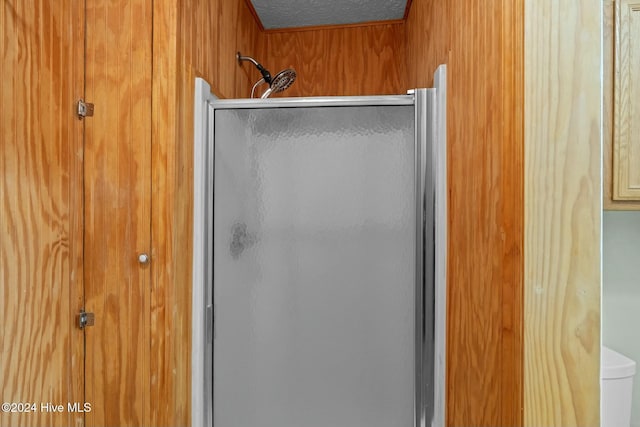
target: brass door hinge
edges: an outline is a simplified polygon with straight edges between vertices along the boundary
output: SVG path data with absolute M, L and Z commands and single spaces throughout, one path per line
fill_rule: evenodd
M 83 329 L 88 326 L 93 326 L 95 322 L 95 317 L 94 313 L 88 312 L 83 311 L 85 310 L 81 310 L 79 314 L 78 320 L 78 324 L 80 329 Z
M 92 103 L 86 103 L 83 99 L 79 99 L 77 103 L 77 108 L 76 112 L 79 119 L 82 119 L 86 117 L 92 117 L 94 113 L 94 104 Z

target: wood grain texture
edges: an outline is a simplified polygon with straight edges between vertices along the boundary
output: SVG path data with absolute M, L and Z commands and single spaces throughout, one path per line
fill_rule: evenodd
M 35 402 L 36 413 L 0 413 L 0 426 L 70 426 L 82 421 L 82 414 L 67 413 L 67 402 L 83 402 L 83 334 L 75 325 L 75 318 L 82 305 L 82 124 L 74 115 L 74 102 L 82 95 L 83 85 L 82 58 L 83 8 L 74 1 L 60 1 L 55 4 L 45 1 L 28 2 L 5 0 L 0 7 L 0 146 L 0 325 L 0 402 Z M 40 405 L 47 402 L 64 405 L 65 413 L 44 412 Z
M 235 49 L 241 52 L 261 52 L 261 47 L 267 44 L 263 33 L 259 31 L 259 28 L 250 12 L 248 8 L 241 4 L 238 4 L 238 17 L 236 22 L 232 28 L 220 23 L 219 28 L 227 28 L 226 32 L 232 30 L 236 32 L 236 36 Z M 233 46 L 227 46 L 219 45 L 219 52 L 226 57 L 231 54 L 234 60 L 223 72 L 235 74 L 236 78 L 233 95 L 234 98 L 245 98 L 249 96 L 251 88 L 256 80 L 256 69 L 247 70 L 246 62 L 241 65 L 235 60 L 235 51 L 231 52 Z M 279 71 L 272 67 L 271 71 L 275 74 Z M 196 71 L 200 68 L 196 65 Z M 209 73 L 207 77 L 213 77 Z
M 150 368 L 151 380 L 149 397 L 152 402 L 167 402 L 167 404 L 154 404 L 151 410 L 149 426 L 190 425 L 190 413 L 188 403 L 190 396 L 189 368 L 179 356 L 190 346 L 189 334 L 181 335 L 184 319 L 189 316 L 185 308 L 178 305 L 174 295 L 176 291 L 176 282 L 174 260 L 176 235 L 173 222 L 173 215 L 175 191 L 175 165 L 173 152 L 176 148 L 176 135 L 175 118 L 179 107 L 189 108 L 189 104 L 179 106 L 176 99 L 178 67 L 177 60 L 178 48 L 191 34 L 179 32 L 179 2 L 157 1 L 153 3 L 154 30 L 153 35 L 153 50 L 162 54 L 154 55 L 152 86 L 152 149 L 151 153 L 152 171 L 152 202 L 151 231 L 152 243 L 150 337 Z M 189 292 L 188 280 L 185 276 L 181 289 L 185 292 Z
M 248 97 L 252 84 L 258 79 L 249 72 L 257 72 L 255 68 L 248 70 L 249 64 L 239 65 L 236 58 L 236 52 L 240 51 L 244 55 L 256 57 L 259 30 L 255 21 L 244 1 L 240 0 L 228 1 L 220 0 L 218 18 L 216 26 L 219 35 L 217 50 L 212 54 L 216 56 L 218 63 L 217 74 L 213 74 L 209 69 L 196 62 L 191 63 L 194 70 L 206 77 L 211 82 L 213 92 L 220 98 L 235 98 Z M 200 47 L 196 44 L 194 50 Z M 259 61 L 264 61 L 263 59 L 255 58 Z
M 605 210 L 640 210 L 640 202 L 613 200 L 613 149 L 614 93 L 614 48 L 615 40 L 614 29 L 615 15 L 614 0 L 603 0 L 604 27 L 603 32 L 603 144 L 603 202 Z
M 446 62 L 448 67 L 447 125 L 449 200 L 448 240 L 447 355 L 446 421 L 448 426 L 522 426 L 522 407 L 523 307 L 523 149 L 523 1 L 510 2 L 492 1 L 471 4 L 463 1 L 437 2 L 429 0 L 414 0 L 407 22 L 407 65 L 409 86 L 431 86 L 432 72 L 438 64 Z
M 525 426 L 599 426 L 600 310 L 601 149 L 601 59 L 602 0 L 561 1 L 547 0 L 526 0 L 525 63 L 526 112 L 525 121 L 525 315 Z
M 150 352 L 151 380 L 150 400 L 169 403 L 152 406 L 149 425 L 158 426 L 191 425 L 191 320 L 193 173 L 193 111 L 194 77 L 205 77 L 218 97 L 229 98 L 245 96 L 249 93 L 252 83 L 245 69 L 239 66 L 235 58 L 236 50 L 250 55 L 257 50 L 259 31 L 243 0 L 223 1 L 196 0 L 178 3 L 166 0 L 153 3 L 154 28 L 153 37 L 154 54 L 152 92 L 152 221 L 151 225 L 153 245 L 151 310 L 151 348 Z
M 640 0 L 620 0 L 615 3 L 615 41 L 614 106 L 613 173 L 613 199 L 640 201 L 640 90 L 636 83 L 640 75 L 640 48 L 637 42 L 640 37 Z
M 86 47 L 86 99 L 95 104 L 94 116 L 85 120 L 85 309 L 96 314 L 95 326 L 86 329 L 85 389 L 87 401 L 93 404 L 92 411 L 85 415 L 89 426 L 137 426 L 149 424 L 151 403 L 149 398 L 150 376 L 150 268 L 138 263 L 138 254 L 150 252 L 151 182 L 151 68 L 152 3 L 146 0 L 130 1 L 91 0 L 86 3 L 87 42 Z
M 265 40 L 259 59 L 273 73 L 291 67 L 295 69 L 298 75 L 294 84 L 284 92 L 274 96 L 334 96 L 392 94 L 404 94 L 407 88 L 404 59 L 405 26 L 396 24 L 392 25 L 386 24 L 360 27 L 347 27 L 302 31 L 266 33 L 262 36 Z M 254 68 L 249 71 L 254 82 L 261 76 Z M 246 64 L 242 66 L 251 69 L 251 64 Z M 242 97 L 249 97 L 248 93 Z

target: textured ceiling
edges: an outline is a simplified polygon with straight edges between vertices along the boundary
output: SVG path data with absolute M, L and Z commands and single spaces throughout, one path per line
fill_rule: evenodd
M 272 29 L 311 26 L 330 25 L 339 25 L 365 22 L 403 19 L 408 0 L 251 0 L 255 10 L 259 17 L 265 29 Z

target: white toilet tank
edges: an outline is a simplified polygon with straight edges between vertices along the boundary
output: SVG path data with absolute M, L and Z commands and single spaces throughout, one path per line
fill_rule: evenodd
M 630 423 L 633 379 L 636 369 L 636 363 L 627 357 L 615 351 L 603 346 L 601 356 L 601 427 L 629 427 Z

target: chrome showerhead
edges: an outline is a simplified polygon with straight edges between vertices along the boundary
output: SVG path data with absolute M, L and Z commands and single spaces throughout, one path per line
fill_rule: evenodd
M 236 52 L 236 57 L 239 64 L 243 61 L 248 61 L 254 64 L 261 73 L 262 77 L 253 87 L 251 96 L 253 99 L 253 93 L 257 85 L 263 83 L 267 83 L 269 87 L 260 98 L 268 98 L 273 93 L 278 93 L 284 91 L 293 84 L 297 75 L 294 69 L 289 68 L 279 72 L 276 76 L 272 78 L 270 73 L 259 63 L 253 58 L 246 56 L 242 56 L 240 52 Z
M 278 93 L 283 91 L 290 87 L 294 82 L 297 76 L 296 70 L 290 68 L 279 72 L 272 80 L 269 89 L 267 89 L 261 97 L 262 99 L 269 97 L 273 93 Z

